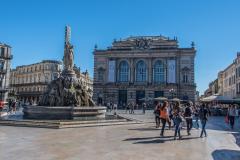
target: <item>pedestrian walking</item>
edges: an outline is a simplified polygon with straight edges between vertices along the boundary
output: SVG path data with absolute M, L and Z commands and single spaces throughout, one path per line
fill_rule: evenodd
M 130 113 L 130 105 L 132 104 L 128 103 L 126 107 L 126 113 Z
M 108 102 L 107 105 L 107 112 L 111 111 L 110 110 L 110 102 Z
M 4 106 L 4 102 L 2 101 L 0 101 L 0 118 L 2 113 Z
M 15 115 L 16 113 L 16 104 L 17 106 L 16 101 L 15 99 L 12 104 L 12 110 Z
M 112 112 L 113 108 L 113 104 L 114 103 L 110 102 L 110 112 Z
M 199 129 L 199 122 L 198 124 L 199 118 L 199 106 L 195 106 L 193 111 L 194 115 L 195 123 L 196 129 Z
M 166 122 L 167 122 L 169 118 L 168 111 L 167 106 L 168 108 L 168 102 L 166 101 L 164 101 L 163 105 L 160 110 L 160 118 L 162 123 L 162 127 L 161 131 L 160 136 L 164 136 L 164 132 L 166 124 Z
M 188 102 L 187 105 L 186 109 L 185 107 L 184 118 L 186 119 L 187 127 L 187 134 L 190 135 L 192 134 L 190 132 L 192 128 L 192 111 L 191 102 Z
M 207 108 L 206 107 L 205 103 L 204 105 L 203 103 L 199 111 L 199 117 L 201 122 L 202 128 L 200 136 L 202 139 L 203 135 L 204 132 L 205 137 L 207 137 L 206 129 L 205 129 L 208 118 L 208 113 L 209 113 Z
M 167 109 L 169 117 L 167 121 L 169 127 L 169 131 L 171 129 L 171 125 L 172 123 L 171 122 L 173 118 L 173 115 L 172 110 L 173 112 L 172 108 L 172 104 L 170 105 L 168 105 Z
M 13 100 L 9 99 L 8 104 L 8 111 L 6 111 L 10 114 L 12 111 L 12 101 Z
M 133 103 L 132 102 L 130 110 L 131 112 L 129 113 L 134 114 L 134 111 L 135 105 L 138 105 Z
M 181 132 L 181 124 L 183 120 L 180 109 L 180 104 L 179 102 L 177 103 L 176 104 L 173 109 L 173 119 L 175 127 L 174 140 L 176 140 L 176 138 L 178 135 L 179 139 L 182 139 Z
M 147 107 L 146 103 L 144 101 L 143 105 L 142 110 L 143 108 L 143 114 L 145 114 L 145 111 Z
M 156 106 L 154 111 L 155 117 L 156 128 L 159 128 L 160 126 L 160 112 L 161 106 L 159 101 Z
M 235 120 L 236 114 L 237 116 L 237 111 L 234 105 L 230 105 L 228 109 L 228 117 L 232 131 L 234 128 Z
M 117 113 L 117 104 L 114 103 L 113 106 L 114 115 L 118 114 Z

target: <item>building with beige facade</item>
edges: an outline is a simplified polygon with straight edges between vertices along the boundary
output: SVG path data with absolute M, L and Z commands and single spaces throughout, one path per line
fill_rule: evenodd
M 8 97 L 9 89 L 9 83 L 10 73 L 11 61 L 13 57 L 11 53 L 11 47 L 9 45 L 3 44 L 0 43 L 0 101 L 6 101 Z
M 12 89 L 12 90 L 17 97 L 19 99 L 25 102 L 29 102 L 31 101 L 34 103 L 38 103 L 40 96 L 46 91 L 47 87 L 48 84 L 53 80 L 59 77 L 62 69 L 62 64 L 60 61 L 50 60 L 44 60 L 42 61 L 34 64 L 26 65 L 19 66 L 14 69 L 11 70 L 10 79 L 10 85 Z
M 112 102 L 121 106 L 123 106 L 130 102 L 135 102 L 139 104 L 141 103 L 140 99 L 145 98 L 152 98 L 162 96 L 169 98 L 173 98 L 175 97 L 186 100 L 195 100 L 195 96 L 196 88 L 194 71 L 195 69 L 195 57 L 196 51 L 193 42 L 191 47 L 187 48 L 180 48 L 176 38 L 172 39 L 162 36 L 141 36 L 137 37 L 130 37 L 119 41 L 115 40 L 109 48 L 105 49 L 101 49 L 95 48 L 94 53 L 94 78 L 93 91 L 94 89 L 93 99 L 96 103 L 101 104 Z
M 48 85 L 51 81 L 56 79 L 61 75 L 62 69 L 62 63 L 61 61 L 49 60 L 44 60 L 42 61 L 34 64 L 19 66 L 14 69 L 11 70 L 10 79 L 10 84 L 12 92 L 16 95 L 18 99 L 24 101 L 24 102 L 28 102 L 32 101 L 34 103 L 38 103 L 41 96 L 47 89 Z M 89 75 L 88 71 L 80 73 L 80 68 L 74 66 L 74 70 L 76 74 L 76 77 L 90 93 L 90 96 L 92 96 L 93 86 L 93 82 Z
M 91 97 L 93 96 L 93 81 L 88 72 L 88 70 L 84 71 L 86 72 L 81 72 L 80 68 L 79 68 L 75 66 L 74 65 L 74 70 L 76 74 L 76 78 L 80 81 L 83 87 L 85 87 L 86 91 L 87 90 Z
M 205 97 L 208 96 L 218 93 L 217 94 L 230 98 L 240 98 L 240 54 L 238 51 L 237 56 L 229 66 L 228 66 L 223 70 L 218 73 L 217 84 L 217 93 L 216 90 L 213 90 L 211 83 L 210 82 L 209 87 L 205 92 Z M 216 87 L 214 88 L 216 89 Z M 210 93 L 212 94 L 209 94 Z

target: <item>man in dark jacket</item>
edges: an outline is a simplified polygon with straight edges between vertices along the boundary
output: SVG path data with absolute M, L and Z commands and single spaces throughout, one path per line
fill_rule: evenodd
M 192 111 L 191 102 L 189 102 L 188 101 L 187 106 L 185 109 L 184 116 L 186 120 L 187 126 L 187 134 L 190 135 L 191 135 L 190 131 L 191 131 L 193 123 L 192 122 Z
M 207 136 L 207 134 L 205 129 L 207 121 L 208 113 L 208 111 L 205 105 L 206 104 L 202 104 L 202 105 L 199 111 L 199 116 L 202 126 L 202 130 L 200 136 L 202 139 L 203 135 L 204 132 L 205 136 L 206 138 Z

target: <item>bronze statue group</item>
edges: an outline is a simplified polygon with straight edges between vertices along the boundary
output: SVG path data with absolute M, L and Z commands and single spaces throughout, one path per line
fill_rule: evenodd
M 198 106 L 193 105 L 192 101 L 182 105 L 178 102 L 173 102 L 169 103 L 165 101 L 161 104 L 159 101 L 157 104 L 154 111 L 155 116 L 156 128 L 160 128 L 160 124 L 161 122 L 162 126 L 160 134 L 161 137 L 164 137 L 164 133 L 166 126 L 167 123 L 169 127 L 170 130 L 172 126 L 172 121 L 175 132 L 174 133 L 174 139 L 175 141 L 177 137 L 182 140 L 181 131 L 182 127 L 183 129 L 183 124 L 186 124 L 187 131 L 187 135 L 191 135 L 191 130 L 193 126 L 193 119 L 194 117 L 194 122 L 197 129 L 199 128 L 199 119 L 201 123 L 201 132 L 200 137 L 204 137 L 203 136 L 207 137 L 207 134 L 205 129 L 208 118 L 209 112 L 205 104 L 202 104 Z

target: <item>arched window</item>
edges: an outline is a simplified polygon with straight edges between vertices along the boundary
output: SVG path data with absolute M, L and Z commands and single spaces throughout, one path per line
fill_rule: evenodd
M 126 61 L 122 61 L 119 65 L 119 81 L 122 82 L 128 82 L 129 72 L 129 66 L 127 62 Z
M 162 61 L 158 60 L 159 61 L 156 61 L 154 65 L 154 70 L 153 68 L 154 72 L 154 75 L 153 80 L 154 78 L 154 82 L 164 82 L 165 80 L 165 76 L 164 65 Z
M 146 65 L 143 60 L 139 60 L 141 61 L 137 62 L 136 67 L 136 81 L 138 82 L 142 82 L 146 81 L 147 75 L 146 71 L 147 69 Z

